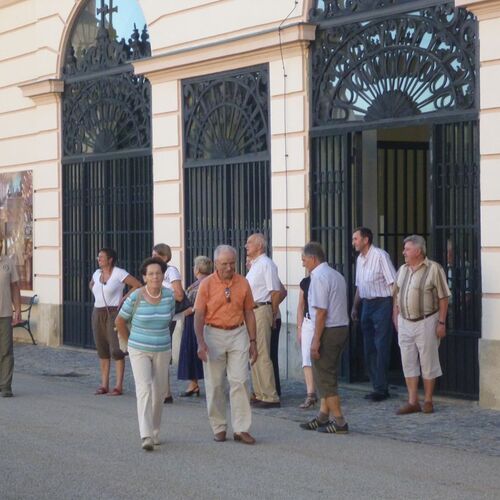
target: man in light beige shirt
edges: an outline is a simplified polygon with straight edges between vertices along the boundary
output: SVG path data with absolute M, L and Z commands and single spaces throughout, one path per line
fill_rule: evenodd
M 440 340 L 446 336 L 446 319 L 450 292 L 442 266 L 426 257 L 426 243 L 423 237 L 416 235 L 405 238 L 403 254 L 406 262 L 398 271 L 394 288 L 394 303 L 393 320 L 398 333 L 398 340 L 401 351 L 402 364 L 408 391 L 408 403 L 402 406 L 397 413 L 401 415 L 422 411 L 418 398 L 418 386 L 419 376 L 422 375 L 424 387 L 424 398 L 423 413 L 430 413 L 434 411 L 432 399 L 435 386 L 435 379 L 442 375 L 438 351 Z

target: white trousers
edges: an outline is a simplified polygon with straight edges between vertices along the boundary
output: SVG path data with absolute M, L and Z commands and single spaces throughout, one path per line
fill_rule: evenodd
M 424 379 L 434 379 L 442 375 L 442 371 L 439 358 L 439 351 L 440 339 L 436 336 L 436 332 L 439 316 L 439 312 L 435 314 L 415 323 L 407 320 L 398 315 L 398 342 L 400 347 L 403 371 L 406 378 L 411 377 L 417 377 L 421 374 Z
M 249 340 L 245 325 L 233 330 L 222 330 L 205 325 L 204 338 L 208 348 L 208 361 L 204 363 L 204 372 L 206 396 L 209 421 L 214 434 L 227 430 L 226 403 L 226 376 L 229 383 L 229 394 L 231 413 L 231 420 L 233 432 L 248 432 L 251 425 L 251 411 L 247 386 L 249 354 Z
M 312 365 L 310 351 L 312 341 L 314 334 L 314 324 L 312 320 L 308 318 L 304 318 L 302 323 L 301 340 L 302 366 L 305 367 L 311 367 Z
M 141 438 L 150 437 L 154 439 L 158 439 L 160 428 L 163 405 L 164 399 L 168 389 L 169 377 L 169 367 L 171 356 L 171 351 L 155 352 L 148 352 L 142 351 L 129 347 L 129 356 L 135 383 L 139 426 L 140 434 Z

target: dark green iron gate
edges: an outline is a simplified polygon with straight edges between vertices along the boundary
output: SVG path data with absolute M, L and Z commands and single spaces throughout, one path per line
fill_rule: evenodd
M 117 8 L 109 8 L 102 0 L 96 16 L 91 1 L 76 22 L 67 52 L 64 70 L 62 191 L 63 207 L 63 340 L 65 344 L 86 347 L 94 347 L 90 321 L 93 298 L 88 286 L 93 272 L 97 267 L 96 256 L 101 247 L 111 247 L 117 251 L 119 258 L 117 265 L 137 276 L 140 261 L 151 253 L 153 231 L 151 135 L 151 97 L 150 84 L 144 77 L 134 75 L 129 60 L 151 55 L 145 26 L 141 35 L 135 27 L 128 44 L 115 38 L 111 15 Z M 93 43 L 89 33 L 94 33 Z
M 429 238 L 429 254 L 446 268 L 452 289 L 448 334 L 440 350 L 445 373 L 438 384 L 442 393 L 474 398 L 478 396 L 478 363 L 477 342 L 480 332 L 479 183 L 479 150 L 477 137 L 478 89 L 477 72 L 478 62 L 477 21 L 471 13 L 450 3 L 438 2 L 434 5 L 418 1 L 356 2 L 345 4 L 327 0 L 318 2 L 310 18 L 319 25 L 311 49 L 312 124 L 311 137 L 311 237 L 325 245 L 329 263 L 342 272 L 352 287 L 355 257 L 350 246 L 352 230 L 363 222 L 359 171 L 362 158 L 361 130 L 425 125 L 432 126 L 431 157 L 427 169 L 427 197 L 429 220 L 414 229 Z M 358 330 L 351 328 L 348 360 L 344 359 L 342 370 L 344 377 L 352 381 L 363 378 Z M 406 229 L 393 224 L 392 232 L 387 227 L 380 236 L 393 252 Z M 389 210 L 397 213 L 398 207 L 393 205 Z M 382 190 L 387 193 L 390 186 L 386 184 Z
M 261 232 L 270 240 L 271 232 L 270 169 L 268 138 L 268 71 L 266 66 L 259 66 L 183 82 L 185 151 L 184 158 L 184 176 L 186 272 L 190 278 L 194 256 L 205 255 L 212 257 L 215 247 L 220 244 L 229 244 L 237 248 L 239 258 L 238 271 L 245 274 L 245 242 L 250 233 Z
M 478 397 L 479 390 L 478 341 L 481 334 L 481 285 L 480 240 L 479 145 L 477 120 L 457 123 L 435 125 L 433 132 L 432 222 L 434 239 L 433 257 L 442 264 L 446 272 L 451 293 L 447 325 L 447 335 L 440 347 L 440 356 L 443 368 L 443 375 L 438 381 L 438 389 L 445 393 L 463 397 Z

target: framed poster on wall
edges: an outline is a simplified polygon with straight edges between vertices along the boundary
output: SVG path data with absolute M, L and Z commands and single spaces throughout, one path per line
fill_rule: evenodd
M 22 171 L 10 173 L 0 173 L 0 234 L 4 242 L 3 252 L 15 262 L 19 277 L 19 285 L 22 290 L 33 290 L 33 284 L 32 266 L 33 260 L 33 200 L 32 171 Z

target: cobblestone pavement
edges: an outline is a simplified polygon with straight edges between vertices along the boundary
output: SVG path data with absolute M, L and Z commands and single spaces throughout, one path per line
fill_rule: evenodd
M 368 402 L 362 398 L 369 389 L 368 385 L 341 385 L 340 392 L 343 409 L 352 432 L 404 441 L 449 447 L 477 453 L 500 457 L 500 412 L 481 409 L 477 402 L 438 397 L 434 400 L 436 413 L 428 415 L 422 413 L 404 416 L 395 416 L 395 410 L 405 399 L 405 389 L 400 387 L 391 387 L 391 398 L 383 402 L 375 403 Z M 81 349 L 61 348 L 53 348 L 23 344 L 15 344 L 15 370 L 21 372 L 44 377 L 56 377 L 71 378 L 76 383 L 88 385 L 91 392 L 99 385 L 98 363 L 95 352 Z M 302 382 L 294 380 L 282 380 L 282 408 L 253 411 L 275 417 L 300 422 L 306 420 L 315 414 L 315 410 L 302 410 L 298 408 L 304 397 L 305 388 Z M 176 394 L 184 390 L 185 382 L 177 380 L 175 367 L 171 367 L 172 391 L 176 405 L 195 405 L 204 406 L 205 402 L 204 398 L 175 398 Z M 125 391 L 130 392 L 134 391 L 131 369 L 127 360 L 125 383 Z

